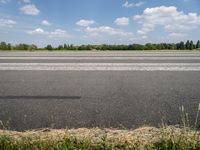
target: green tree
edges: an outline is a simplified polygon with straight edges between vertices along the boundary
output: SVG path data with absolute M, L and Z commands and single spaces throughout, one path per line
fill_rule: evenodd
M 53 47 L 49 44 L 50 45 L 47 45 L 46 49 L 51 51 L 52 49 L 53 51 Z
M 183 41 L 181 41 L 180 44 L 180 50 L 184 50 L 185 49 L 185 45 Z
M 7 49 L 10 50 L 12 50 L 12 47 L 10 43 L 7 44 Z
M 187 40 L 186 45 L 186 49 L 190 49 L 190 42 L 191 41 Z
M 156 48 L 154 44 L 148 43 L 145 45 L 145 50 L 155 50 Z
M 6 42 L 1 42 L 0 45 L 0 49 L 3 50 L 7 50 L 7 46 Z
M 200 40 L 198 40 L 196 46 L 196 48 L 200 48 Z
M 76 50 L 76 47 L 72 44 L 69 46 L 69 50 Z
M 176 50 L 177 49 L 176 44 L 172 43 L 174 44 L 171 44 L 171 48 L 172 50 Z
M 190 43 L 189 48 L 191 51 L 194 47 L 193 41 L 191 40 Z
M 59 45 L 58 48 L 58 50 L 63 50 L 65 48 L 61 45 Z
M 28 50 L 32 51 L 33 50 L 37 50 L 37 46 L 33 44 L 28 46 Z
M 28 50 L 29 46 L 28 44 L 22 44 L 23 46 L 23 50 Z
M 67 50 L 68 50 L 68 45 L 66 44 L 64 44 L 64 49 Z

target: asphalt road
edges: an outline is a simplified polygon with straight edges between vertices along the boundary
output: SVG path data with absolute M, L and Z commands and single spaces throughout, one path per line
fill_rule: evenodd
M 189 119 L 192 125 L 194 124 L 196 115 L 200 101 L 200 53 L 187 53 L 115 53 L 111 52 L 107 53 L 79 53 L 0 53 L 0 119 L 5 128 L 16 130 L 22 130 L 51 127 L 53 128 L 102 127 L 136 128 L 143 125 L 150 125 L 157 126 L 163 123 L 175 125 L 180 123 L 180 112 L 179 107 L 184 106 L 186 111 L 189 115 Z M 200 117 L 198 120 L 198 126 L 200 126 Z

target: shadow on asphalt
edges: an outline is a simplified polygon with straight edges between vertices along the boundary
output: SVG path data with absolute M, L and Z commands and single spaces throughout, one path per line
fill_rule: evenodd
M 31 99 L 48 99 L 53 100 L 60 99 L 64 100 L 62 99 L 81 99 L 81 97 L 79 96 L 0 96 L 0 99 L 6 99 L 4 100 L 9 99 L 28 99 L 26 100 Z

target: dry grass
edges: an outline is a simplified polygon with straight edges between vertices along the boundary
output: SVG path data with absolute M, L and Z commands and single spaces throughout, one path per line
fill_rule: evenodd
M 165 147 L 164 149 L 168 149 L 174 147 L 175 149 L 179 148 L 186 149 L 200 149 L 200 132 L 188 129 L 182 129 L 171 126 L 160 128 L 149 127 L 145 127 L 134 130 L 105 129 L 94 128 L 90 129 L 85 128 L 75 129 L 63 129 L 59 130 L 51 129 L 47 129 L 35 130 L 23 132 L 18 132 L 12 131 L 0 130 L 0 148 L 5 148 L 5 144 L 12 144 L 11 148 L 7 150 L 13 149 L 20 145 L 20 147 L 24 147 L 24 144 L 27 149 L 38 144 L 38 143 L 42 143 L 43 147 L 37 148 L 40 149 L 57 149 L 70 149 L 69 147 L 61 148 L 60 146 L 64 144 L 70 146 L 74 147 L 71 149 L 133 149 L 159 149 Z M 5 137 L 10 142 L 5 142 Z M 76 146 L 78 142 L 78 148 Z M 2 141 L 4 142 L 2 145 Z

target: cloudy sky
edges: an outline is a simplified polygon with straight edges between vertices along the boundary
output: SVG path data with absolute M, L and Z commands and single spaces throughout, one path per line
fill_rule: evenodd
M 177 42 L 177 41 L 190 39 L 196 41 L 200 36 L 200 0 L 142 0 L 144 1 L 136 0 L 0 0 L 0 41 L 4 41 L 12 43 L 33 43 L 39 46 L 44 46 L 50 43 L 56 46 L 63 43 L 84 44 L 100 44 L 104 43 L 109 44 L 116 44 L 141 43 L 152 42 L 156 43 L 161 42 Z

